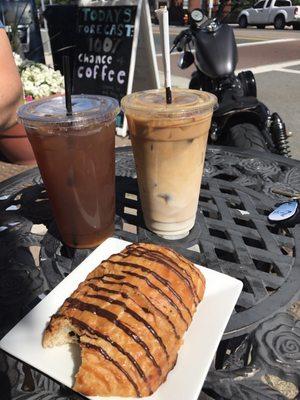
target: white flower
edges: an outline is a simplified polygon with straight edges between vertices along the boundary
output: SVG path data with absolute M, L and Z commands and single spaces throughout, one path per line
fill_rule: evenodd
M 38 87 L 38 95 L 35 97 L 41 98 L 46 97 L 51 95 L 51 90 L 50 86 L 46 84 L 43 84 Z
M 40 98 L 48 96 L 52 94 L 60 93 L 64 93 L 64 79 L 60 72 L 53 69 L 43 64 L 38 63 L 34 63 L 24 60 L 19 67 L 19 68 L 25 96 L 31 96 L 34 98 Z

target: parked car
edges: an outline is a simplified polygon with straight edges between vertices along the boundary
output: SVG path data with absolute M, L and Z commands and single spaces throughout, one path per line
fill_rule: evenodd
M 245 28 L 249 25 L 255 25 L 259 28 L 265 28 L 266 25 L 274 25 L 275 29 L 283 29 L 287 25 L 292 25 L 294 29 L 300 29 L 300 6 L 293 6 L 291 0 L 260 0 L 251 8 L 245 9 L 239 14 L 238 19 L 239 26 L 242 28 Z

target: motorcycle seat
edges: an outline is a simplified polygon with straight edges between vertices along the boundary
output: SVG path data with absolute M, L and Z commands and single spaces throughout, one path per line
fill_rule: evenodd
M 239 97 L 232 95 L 232 96 L 224 98 L 223 99 L 219 105 L 218 109 L 215 111 L 214 116 L 216 117 L 220 116 L 239 110 L 256 108 L 258 106 L 259 102 L 256 97 L 250 97 L 242 96 L 244 97 Z

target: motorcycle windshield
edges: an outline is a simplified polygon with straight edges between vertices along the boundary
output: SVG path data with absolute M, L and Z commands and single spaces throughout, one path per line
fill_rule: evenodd
M 206 75 L 213 79 L 220 78 L 232 74 L 236 67 L 238 58 L 237 55 L 237 46 L 232 28 L 227 25 L 223 25 L 215 32 L 203 31 L 199 30 L 194 35 L 194 43 L 196 51 L 196 57 L 199 69 Z

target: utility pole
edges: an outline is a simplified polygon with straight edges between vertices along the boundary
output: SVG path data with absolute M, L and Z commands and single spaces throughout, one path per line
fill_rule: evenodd
M 208 9 L 209 7 L 208 14 L 208 18 L 211 18 L 212 16 L 212 12 L 214 4 L 214 0 L 209 0 Z

